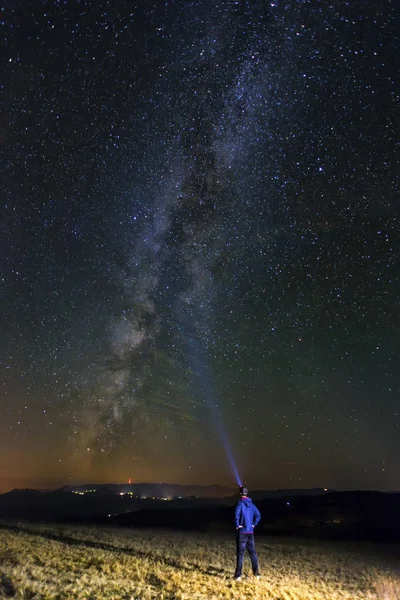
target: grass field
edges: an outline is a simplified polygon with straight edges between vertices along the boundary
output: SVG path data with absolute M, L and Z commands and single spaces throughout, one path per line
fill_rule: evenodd
M 400 600 L 400 552 L 398 547 L 374 547 L 370 545 L 351 545 L 257 537 L 256 541 L 262 574 L 262 581 L 255 581 L 250 572 L 250 565 L 246 557 L 244 578 L 240 583 L 232 580 L 235 558 L 234 531 L 232 536 L 132 530 L 128 529 L 69 527 L 21 524 L 0 529 L 0 598 L 54 600 L 68 599 L 125 600 L 176 599 L 185 600 L 221 599 L 330 600 L 358 600 L 365 599 Z

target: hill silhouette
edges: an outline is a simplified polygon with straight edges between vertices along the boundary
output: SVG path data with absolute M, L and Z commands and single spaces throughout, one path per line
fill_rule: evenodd
M 97 486 L 89 485 L 74 487 L 66 486 L 51 492 L 42 492 L 35 490 L 14 490 L 0 496 L 0 518 L 50 522 L 106 524 L 123 527 L 152 528 L 199 531 L 231 531 L 233 526 L 233 508 L 238 498 L 237 493 L 227 496 L 213 497 L 191 495 L 192 488 L 159 484 L 141 484 L 127 490 L 127 486 L 109 485 Z M 400 493 L 365 491 L 338 492 L 313 489 L 309 490 L 294 490 L 256 491 L 252 496 L 262 514 L 262 521 L 257 530 L 260 535 L 291 535 L 331 539 L 386 541 L 400 541 Z M 175 492 L 188 495 L 176 496 L 136 496 L 134 491 L 158 493 Z M 203 493 L 207 490 L 225 491 L 220 485 L 201 489 Z

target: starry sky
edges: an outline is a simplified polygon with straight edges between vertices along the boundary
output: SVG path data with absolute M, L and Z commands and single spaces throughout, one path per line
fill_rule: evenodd
M 1 232 L 0 239 L 0 492 L 16 487 L 55 487 L 66 483 L 146 481 L 236 486 L 235 467 L 250 488 L 305 487 L 400 489 L 399 242 L 399 16 L 393 1 L 223 0 L 104 1 L 72 0 L 32 2 L 12 0 L 0 6 L 0 165 Z

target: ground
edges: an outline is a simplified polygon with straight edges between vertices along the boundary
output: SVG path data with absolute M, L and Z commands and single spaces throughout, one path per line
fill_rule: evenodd
M 265 600 L 400 600 L 400 548 L 394 545 L 385 547 L 361 544 L 345 544 L 260 537 L 256 538 L 262 574 L 260 582 L 251 575 L 249 561 L 246 557 L 244 577 L 240 583 L 233 580 L 235 553 L 234 531 L 231 536 L 212 533 L 196 534 L 93 527 L 68 527 L 56 525 L 3 524 L 0 529 L 0 598 L 7 598 L 45 600 L 68 600 L 79 599 L 102 600 L 205 600 L 218 599 Z

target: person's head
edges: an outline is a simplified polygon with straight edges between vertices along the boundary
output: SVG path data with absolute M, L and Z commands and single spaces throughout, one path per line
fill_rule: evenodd
M 244 497 L 248 495 L 248 490 L 245 486 L 241 486 L 239 492 L 242 497 Z

